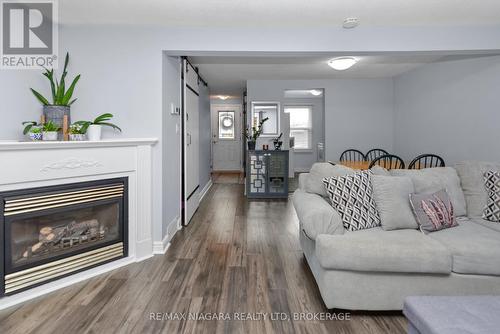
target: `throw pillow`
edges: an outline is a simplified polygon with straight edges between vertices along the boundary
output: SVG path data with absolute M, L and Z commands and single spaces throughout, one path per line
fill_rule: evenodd
M 496 222 L 500 222 L 500 171 L 487 171 L 484 175 L 485 186 L 488 192 L 488 197 L 486 206 L 483 212 L 483 218 L 490 221 Z
M 441 190 L 432 194 L 410 194 L 410 201 L 415 215 L 421 231 L 425 233 L 441 230 L 447 228 L 458 226 L 454 213 L 454 209 L 449 195 L 446 190 Z
M 455 212 L 455 216 L 464 216 L 467 214 L 466 209 L 466 204 L 464 194 L 461 187 L 460 179 L 455 169 L 450 167 L 439 167 L 435 168 L 429 168 L 417 170 L 390 170 L 391 175 L 396 176 L 406 176 L 412 179 L 416 193 L 433 193 L 442 189 L 446 189 L 451 199 Z
M 323 181 L 324 177 L 342 176 L 355 173 L 356 171 L 348 167 L 341 165 L 333 165 L 329 163 L 315 163 L 311 168 L 305 183 L 305 188 L 306 192 L 317 194 L 323 197 L 328 197 Z
M 400 177 L 373 175 L 372 180 L 374 200 L 380 217 L 382 228 L 385 230 L 408 229 L 417 229 L 418 225 L 413 214 L 409 199 L 410 194 L 414 193 L 414 187 L 412 181 L 409 177 Z
M 487 203 L 488 193 L 484 183 L 484 174 L 491 170 L 496 171 L 500 171 L 500 162 L 494 163 L 495 162 L 472 161 L 464 161 L 455 164 L 454 166 L 460 178 L 461 184 L 466 201 L 467 211 L 467 216 L 473 218 L 482 218 L 483 213 Z
M 341 215 L 344 228 L 348 231 L 354 231 L 376 227 L 380 225 L 380 220 L 373 197 L 373 192 L 371 180 L 371 171 L 363 171 L 353 174 L 344 176 L 324 178 L 323 181 L 325 185 L 326 191 L 329 195 L 333 207 Z

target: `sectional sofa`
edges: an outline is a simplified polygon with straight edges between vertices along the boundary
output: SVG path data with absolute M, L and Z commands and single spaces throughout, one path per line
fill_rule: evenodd
M 324 177 L 343 175 L 353 171 L 345 167 L 322 163 L 315 164 L 310 172 L 299 175 L 299 189 L 294 193 L 293 201 L 300 223 L 300 241 L 305 257 L 314 276 L 325 304 L 329 309 L 374 310 L 402 310 L 404 297 L 428 295 L 500 295 L 500 223 L 483 220 L 480 216 L 488 198 L 482 175 L 489 170 L 500 170 L 500 163 L 470 162 L 457 163 L 454 167 L 435 168 L 417 171 L 399 170 L 388 171 L 380 169 L 374 170 L 374 174 L 389 175 L 404 175 L 410 177 L 417 191 L 435 191 L 445 187 L 455 203 L 457 219 L 459 226 L 427 234 L 415 229 L 384 230 L 380 227 L 350 232 L 345 231 L 340 216 L 330 204 L 322 181 Z

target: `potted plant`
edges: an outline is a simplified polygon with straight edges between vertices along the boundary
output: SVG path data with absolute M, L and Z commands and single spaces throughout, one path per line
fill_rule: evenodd
M 275 150 L 280 150 L 283 143 L 283 141 L 281 141 L 281 136 L 282 138 L 283 133 L 279 133 L 281 134 L 277 137 L 273 139 L 273 142 Z
M 39 124 L 35 121 L 26 121 L 21 124 L 24 126 L 23 134 L 29 136 L 30 140 L 35 141 L 36 141 L 42 140 L 42 134 L 41 125 Z
M 264 123 L 268 120 L 268 116 L 260 121 L 257 127 L 253 126 L 251 129 L 251 135 L 249 130 L 248 127 L 245 131 L 245 136 L 247 140 L 248 150 L 253 151 L 251 150 L 255 150 L 256 142 L 257 140 L 260 136 L 262 132 L 262 128 Z
M 61 128 L 63 125 L 64 116 L 67 116 L 68 125 L 71 121 L 70 116 L 70 107 L 77 99 L 72 98 L 75 87 L 80 78 L 80 74 L 76 76 L 67 89 L 66 84 L 67 69 L 69 62 L 69 53 L 67 53 L 65 59 L 63 73 L 58 81 L 54 76 L 54 69 L 49 70 L 44 68 L 45 72 L 42 74 L 49 80 L 51 91 L 52 102 L 37 91 L 32 88 L 30 88 L 34 95 L 43 106 L 43 111 L 45 122 L 51 121 Z
M 43 141 L 56 141 L 58 138 L 58 132 L 59 132 L 61 128 L 56 124 L 52 121 L 48 121 L 43 125 L 42 130 L 42 137 Z
M 86 133 L 82 125 L 78 124 L 71 124 L 68 131 L 69 135 L 69 140 L 72 141 L 85 141 L 86 139 Z
M 73 124 L 81 126 L 81 130 L 85 133 L 87 133 L 87 136 L 90 141 L 97 141 L 101 139 L 102 126 L 108 126 L 112 128 L 121 132 L 121 128 L 114 124 L 109 122 L 113 117 L 113 115 L 109 113 L 106 113 L 99 116 L 92 121 L 78 121 Z

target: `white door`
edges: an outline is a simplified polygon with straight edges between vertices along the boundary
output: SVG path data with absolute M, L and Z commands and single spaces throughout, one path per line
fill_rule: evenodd
M 242 171 L 242 136 L 241 113 L 241 105 L 211 105 L 212 129 L 212 162 L 214 171 Z
M 199 185 L 199 103 L 198 76 L 194 69 L 184 60 L 184 107 L 184 185 L 184 191 L 185 215 L 184 224 L 187 225 L 198 208 L 200 192 Z

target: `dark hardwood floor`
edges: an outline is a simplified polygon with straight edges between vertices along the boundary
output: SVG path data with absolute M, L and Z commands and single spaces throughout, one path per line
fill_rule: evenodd
M 298 222 L 291 201 L 247 201 L 243 195 L 243 184 L 215 184 L 205 198 L 189 226 L 177 233 L 167 254 L 131 265 L 41 297 L 16 307 L 0 312 L 0 333 L 234 333 L 406 333 L 406 322 L 401 313 L 390 314 L 382 313 L 349 313 L 349 320 L 274 320 L 277 313 L 287 317 L 302 313 L 308 315 L 328 312 L 322 301 L 312 275 L 304 261 L 298 239 Z M 174 318 L 190 313 L 206 319 L 167 319 L 168 312 Z M 233 320 L 207 320 L 213 312 L 219 319 L 230 315 Z M 235 320 L 235 313 L 240 314 L 240 318 L 252 316 L 254 320 Z M 338 311 L 335 315 L 342 316 L 348 311 Z

